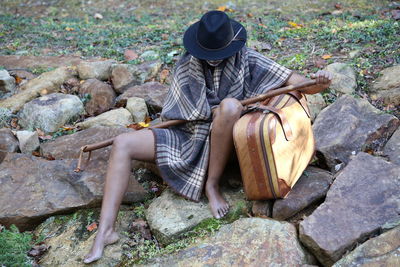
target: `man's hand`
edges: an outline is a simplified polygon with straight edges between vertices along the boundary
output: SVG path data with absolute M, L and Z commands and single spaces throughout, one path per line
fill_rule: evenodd
M 320 70 L 315 73 L 310 75 L 311 78 L 316 80 L 317 84 L 315 85 L 320 85 L 324 86 L 324 89 L 328 88 L 332 82 L 333 74 L 327 71 Z

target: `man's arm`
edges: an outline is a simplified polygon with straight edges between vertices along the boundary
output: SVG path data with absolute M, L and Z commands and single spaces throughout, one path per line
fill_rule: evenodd
M 311 78 L 316 80 L 317 84 L 312 86 L 301 89 L 298 90 L 301 92 L 307 94 L 313 94 L 318 93 L 324 90 L 330 86 L 333 77 L 332 73 L 326 71 L 320 70 L 314 74 L 311 74 Z M 294 72 L 287 81 L 286 80 L 285 86 L 296 84 L 306 81 L 307 81 L 311 80 Z

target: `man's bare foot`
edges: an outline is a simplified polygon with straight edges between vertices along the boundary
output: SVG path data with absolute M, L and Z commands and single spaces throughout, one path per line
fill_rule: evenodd
M 225 199 L 224 199 L 219 190 L 219 187 L 217 186 L 210 185 L 206 184 L 205 192 L 208 199 L 211 210 L 212 213 L 215 218 L 219 219 L 223 217 L 228 213 L 229 209 L 229 205 Z
M 86 263 L 90 263 L 95 261 L 101 258 L 105 246 L 112 244 L 118 241 L 119 239 L 118 233 L 113 230 L 110 232 L 102 234 L 99 231 L 97 234 L 94 242 L 92 246 L 91 250 L 85 257 L 83 262 Z

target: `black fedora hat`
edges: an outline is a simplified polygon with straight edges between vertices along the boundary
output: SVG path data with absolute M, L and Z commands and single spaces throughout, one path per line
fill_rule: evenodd
M 192 55 L 197 58 L 205 60 L 218 60 L 227 58 L 233 55 L 241 49 L 245 45 L 247 36 L 245 28 L 238 22 L 228 17 L 226 13 L 219 11 L 209 11 L 202 16 L 200 20 L 189 27 L 186 31 L 183 38 L 183 43 L 186 50 Z

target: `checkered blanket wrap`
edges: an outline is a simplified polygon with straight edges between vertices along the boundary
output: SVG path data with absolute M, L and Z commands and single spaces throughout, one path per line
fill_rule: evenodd
M 280 87 L 290 77 L 291 71 L 251 49 L 244 47 L 243 49 L 217 66 L 214 73 L 220 73 L 219 79 L 215 79 L 207 63 L 194 57 L 187 53 L 182 56 L 175 69 L 171 85 L 161 115 L 163 120 L 181 119 L 190 121 L 183 125 L 171 127 L 167 129 L 153 129 L 155 140 L 156 163 L 159 168 L 162 177 L 175 192 L 193 201 L 199 201 L 206 177 L 209 157 L 209 144 L 212 112 L 212 108 L 219 104 L 225 98 L 235 98 L 240 100 L 258 95 L 272 89 Z

